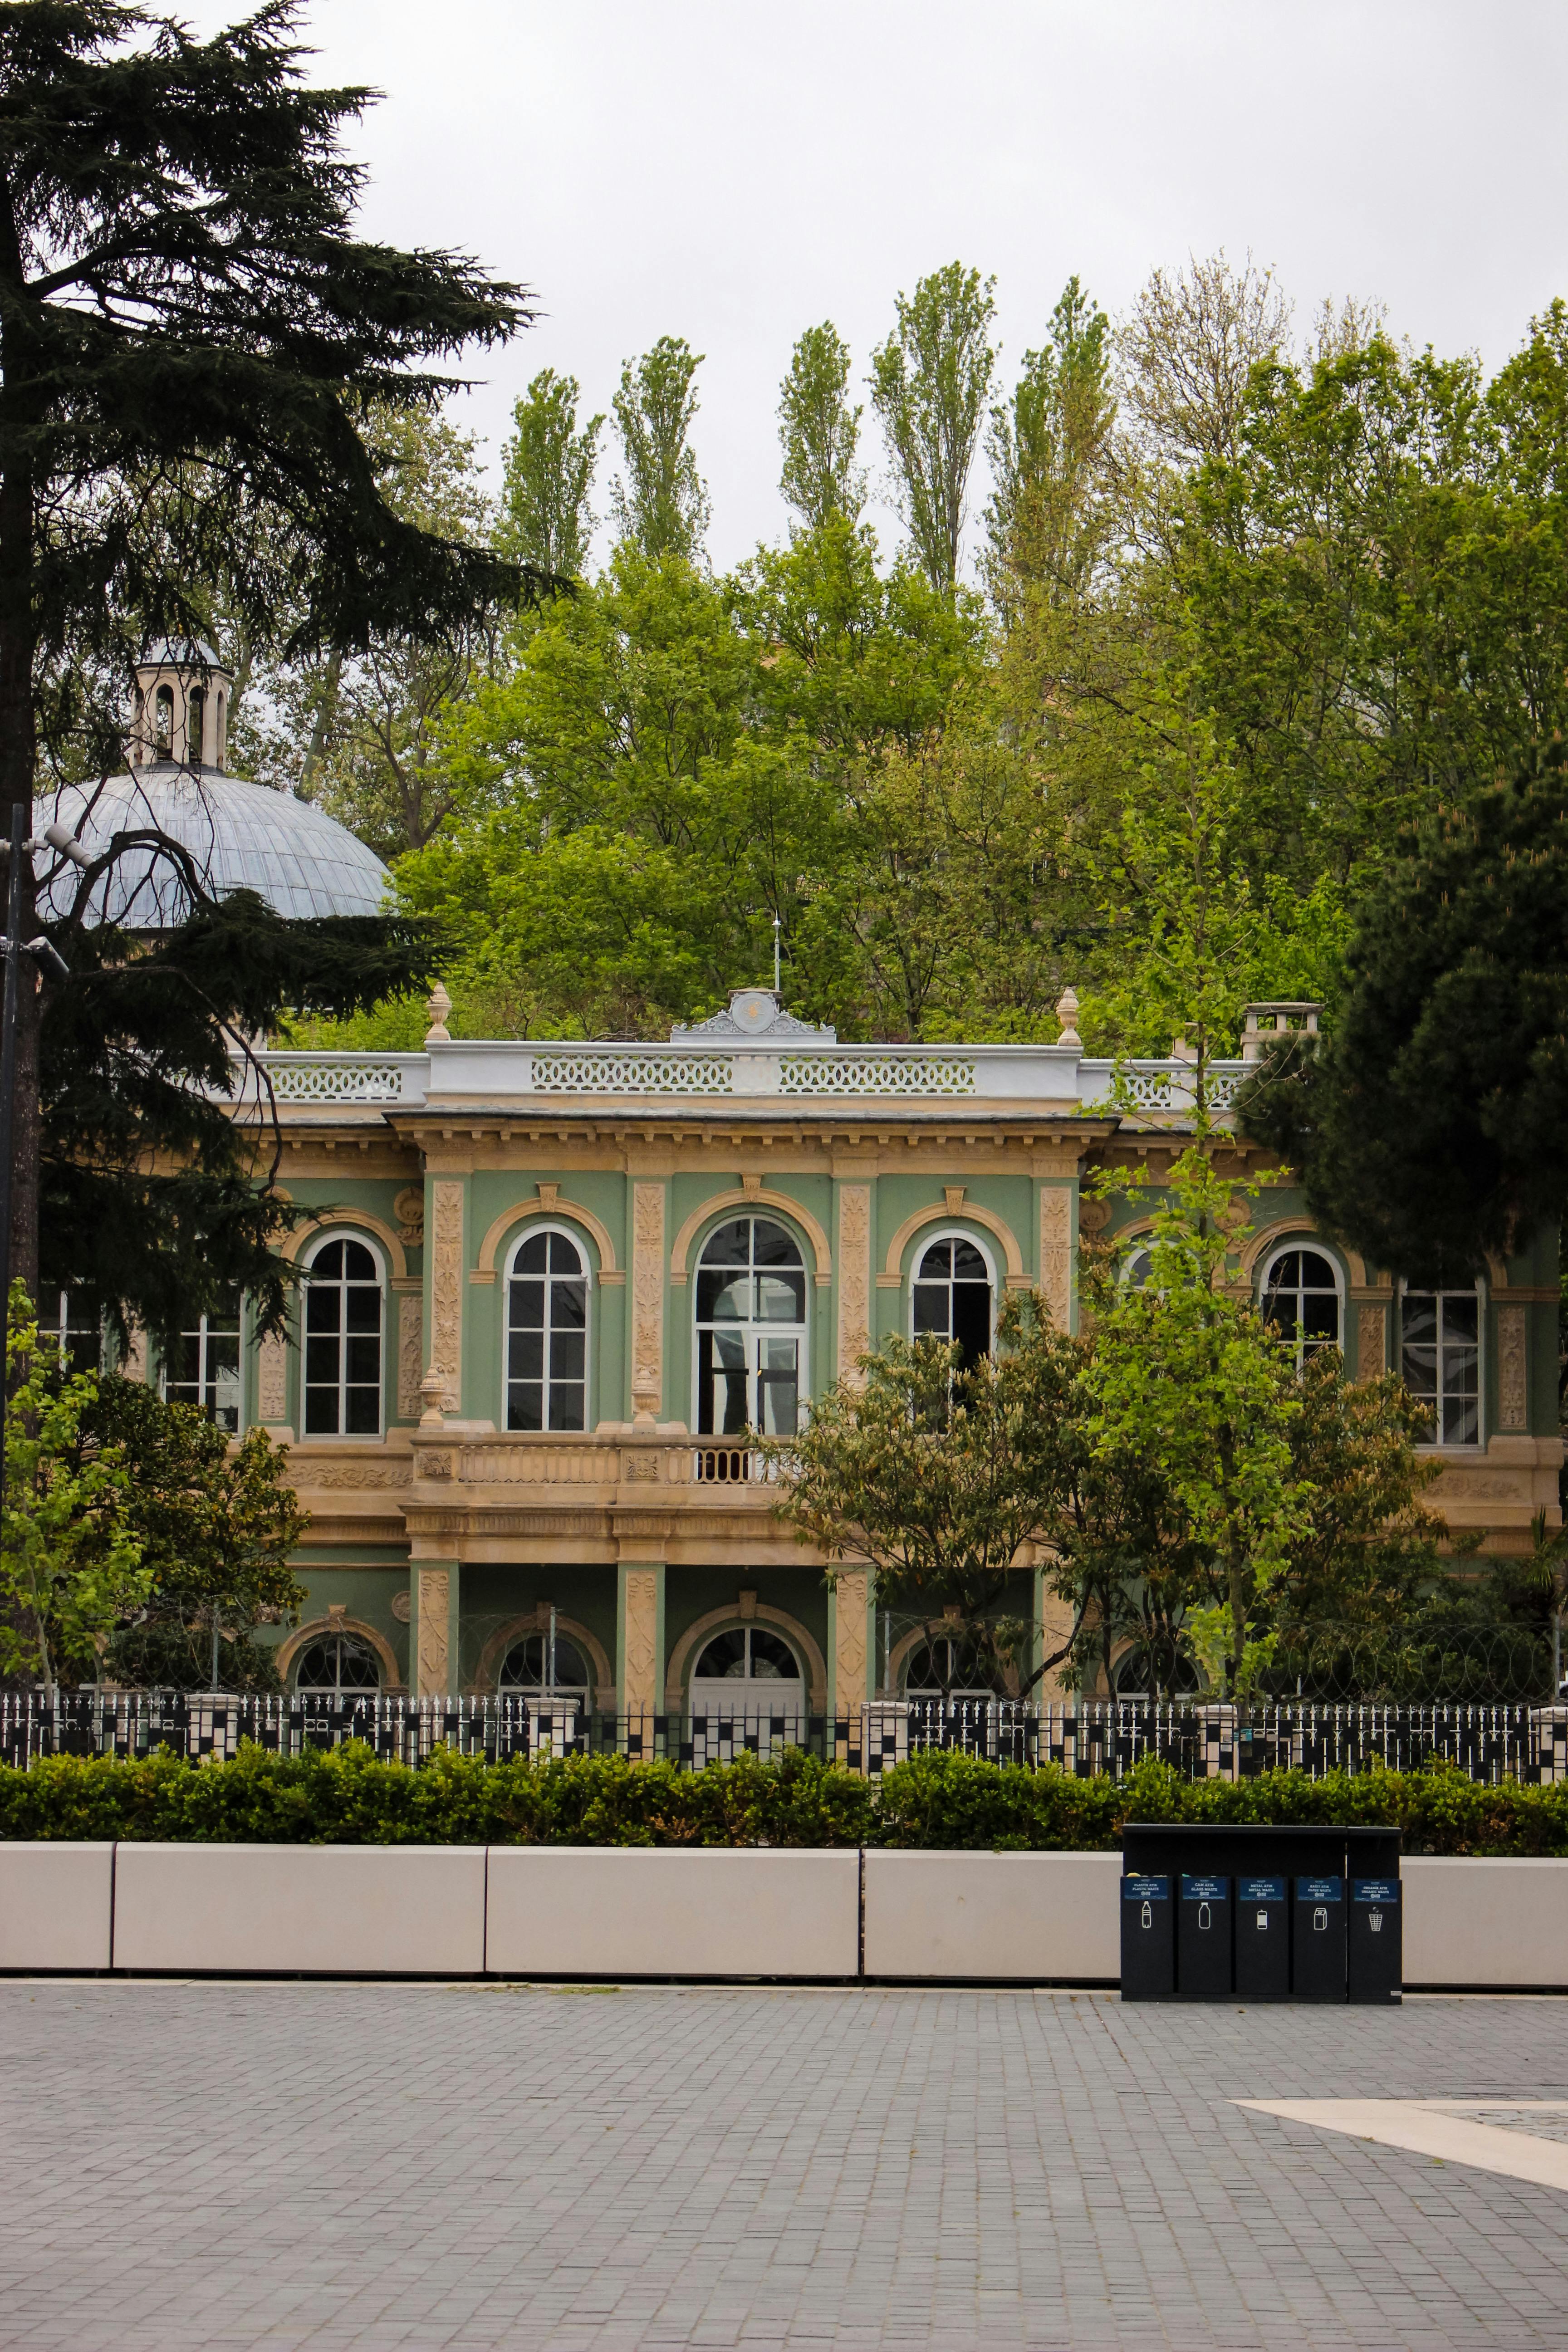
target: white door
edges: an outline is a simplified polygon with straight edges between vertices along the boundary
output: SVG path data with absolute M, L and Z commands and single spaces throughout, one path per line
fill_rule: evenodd
M 742 1751 L 749 1740 L 755 1740 L 757 1753 L 764 1757 L 788 1745 L 803 1743 L 805 1736 L 805 1693 L 798 1660 L 789 1645 L 769 1629 L 752 1625 L 723 1633 L 709 1643 L 700 1656 L 689 1690 L 694 1740 L 707 1759 Z

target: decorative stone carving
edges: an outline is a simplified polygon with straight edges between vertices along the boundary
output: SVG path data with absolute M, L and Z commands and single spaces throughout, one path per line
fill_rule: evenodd
M 418 1458 L 421 1475 L 428 1478 L 445 1480 L 453 1478 L 457 1473 L 457 1456 L 451 1449 L 422 1449 Z
M 1359 1306 L 1357 1335 L 1359 1375 L 1364 1379 L 1379 1377 L 1386 1369 L 1386 1312 L 1382 1305 L 1363 1303 Z
M 431 1024 L 426 1034 L 424 1042 L 426 1047 L 436 1043 L 449 1042 L 449 1032 L 446 1024 L 447 1016 L 452 1009 L 451 1000 L 443 984 L 438 980 L 435 984 L 427 1000 L 427 1009 Z
M 947 1212 L 951 1215 L 958 1215 L 963 1213 L 966 1185 L 944 1186 L 943 1191 Z
M 448 1687 L 448 1671 L 450 1571 L 444 1568 L 421 1568 L 418 1571 L 418 1611 L 416 1687 L 419 1696 L 442 1695 Z
M 658 1708 L 658 1572 L 651 1568 L 626 1570 L 624 1577 L 625 1633 L 624 1637 L 625 1683 L 621 1704 L 627 1713 L 651 1713 Z
M 867 1684 L 868 1578 L 865 1570 L 851 1570 L 841 1573 L 836 1581 L 835 1641 L 835 1703 L 839 1716 L 864 1705 Z
M 665 1226 L 665 1190 L 661 1181 L 639 1181 L 634 1186 L 632 1314 L 632 1394 L 635 1422 L 652 1423 L 657 1420 L 663 1394 L 662 1364 Z
M 148 1379 L 148 1348 L 145 1328 L 132 1321 L 129 1328 L 127 1347 L 121 1368 L 122 1375 L 125 1379 L 145 1384 Z
M 459 1405 L 463 1297 L 462 1266 L 464 1189 L 460 1181 L 440 1180 L 434 1186 L 434 1246 L 432 1280 L 433 1322 L 430 1370 L 442 1383 L 441 1397 L 446 1411 L 456 1412 Z
M 396 1463 L 378 1462 L 373 1459 L 348 1462 L 337 1461 L 312 1465 L 308 1453 L 296 1452 L 291 1457 L 290 1470 L 294 1484 L 305 1490 L 380 1490 L 406 1488 L 412 1474 L 406 1457 Z
M 1499 1392 L 1500 1428 L 1506 1432 L 1522 1432 L 1528 1429 L 1527 1307 L 1520 1304 L 1500 1304 L 1498 1309 L 1499 1359 Z
M 403 1189 L 395 1195 L 393 1205 L 395 1217 L 398 1220 L 400 1238 L 406 1246 L 422 1246 L 424 1239 L 426 1206 L 424 1186 L 411 1185 Z
M 417 1292 L 405 1292 L 398 1297 L 397 1410 L 400 1420 L 416 1420 L 421 1411 L 421 1368 L 423 1357 L 423 1299 Z
M 258 1350 L 258 1420 L 265 1425 L 277 1426 L 287 1421 L 288 1341 L 281 1334 L 271 1334 L 262 1339 Z M 145 1340 L 142 1337 L 143 1364 L 145 1360 Z
M 658 1483 L 661 1475 L 659 1456 L 651 1452 L 629 1451 L 623 1456 L 623 1474 L 627 1482 Z
M 870 1187 L 867 1184 L 845 1184 L 839 1192 L 837 1355 L 839 1377 L 855 1389 L 865 1383 L 857 1360 L 870 1349 L 869 1301 L 871 1280 Z
M 1040 1287 L 1057 1328 L 1064 1331 L 1069 1328 L 1071 1310 L 1072 1203 L 1070 1188 L 1065 1184 L 1048 1184 L 1042 1189 L 1040 1199 Z
M 412 1613 L 410 1595 L 406 1590 L 401 1590 L 394 1594 L 390 1604 L 391 1613 L 396 1622 L 406 1625 L 410 1621 Z
M 1110 1221 L 1111 1212 L 1109 1203 L 1100 1199 L 1080 1197 L 1079 1207 L 1079 1223 L 1081 1233 L 1096 1235 L 1105 1231 Z

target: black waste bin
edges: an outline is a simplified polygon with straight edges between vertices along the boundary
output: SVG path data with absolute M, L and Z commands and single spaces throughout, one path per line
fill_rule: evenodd
M 1392 2000 L 1399 1999 L 1402 1944 L 1398 1935 L 1400 1839 L 1397 1829 L 1128 1822 L 1123 1833 L 1122 1993 L 1123 1999 Z M 1199 1926 L 1203 1896 L 1189 1904 L 1184 1889 L 1201 1880 L 1225 1882 L 1226 1928 L 1219 1931 L 1211 1891 L 1207 1928 Z M 1346 1900 L 1356 1883 L 1369 1888 L 1363 1923 L 1352 1929 L 1360 1956 L 1352 1989 L 1346 1914 L 1359 1907 Z M 1136 1881 L 1160 1881 L 1166 1894 L 1129 1899 L 1126 1890 Z M 1215 1946 L 1225 1950 L 1223 1975 Z
M 1289 1998 L 1289 1925 L 1287 1878 L 1279 1875 L 1243 1875 L 1236 1883 L 1234 1940 L 1236 1996 L 1242 2000 L 1284 2000 Z
M 1337 1873 L 1298 1875 L 1293 1884 L 1292 1952 L 1292 1994 L 1297 2000 L 1343 2003 L 1347 1997 L 1345 1884 L 1342 1874 Z
M 1213 1873 L 1183 1873 L 1177 1929 L 1177 1990 L 1183 1997 L 1192 1999 L 1225 1998 L 1233 1990 L 1230 1878 Z
M 1352 1879 L 1347 1955 L 1348 1995 L 1351 2003 L 1386 2004 L 1402 2000 L 1402 1922 L 1401 1888 L 1398 1877 L 1356 1878 Z
M 1123 1998 L 1139 1999 L 1170 1998 L 1175 1990 L 1175 1944 L 1170 1877 L 1164 1874 L 1125 1874 L 1121 1881 L 1121 1978 Z

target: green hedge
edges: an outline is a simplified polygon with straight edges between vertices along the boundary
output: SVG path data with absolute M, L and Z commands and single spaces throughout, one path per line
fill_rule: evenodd
M 441 1751 L 421 1770 L 382 1760 L 361 1744 L 287 1759 L 247 1746 L 234 1761 L 191 1767 L 165 1752 L 140 1763 L 54 1757 L 22 1770 L 0 1766 L 0 1839 L 108 1839 L 293 1843 L 529 1843 L 661 1846 L 825 1845 L 992 1851 L 1115 1849 L 1124 1819 L 1327 1824 L 1396 1822 L 1410 1853 L 1568 1855 L 1568 1787 L 1482 1786 L 1452 1768 L 1310 1778 L 1282 1769 L 1241 1783 L 1183 1782 L 1164 1765 L 1142 1764 L 1125 1782 L 1068 1777 L 1053 1767 L 1032 1772 L 943 1753 L 925 1754 L 886 1772 L 878 1784 L 793 1750 L 774 1764 L 748 1759 L 698 1773 L 605 1757 L 493 1765 Z

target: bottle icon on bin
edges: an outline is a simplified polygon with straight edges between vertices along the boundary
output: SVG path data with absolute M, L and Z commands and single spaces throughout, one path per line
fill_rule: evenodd
M 1328 1913 L 1326 1906 L 1319 1906 L 1314 1908 L 1312 1924 L 1314 1932 L 1326 1932 L 1328 1926 Z
M 1211 1909 L 1209 1904 L 1205 1902 L 1199 1905 L 1198 1926 L 1200 1931 L 1206 1931 L 1211 1927 L 1212 1922 Z
M 1141 1927 L 1144 1929 L 1150 1929 L 1152 1925 L 1152 1914 L 1151 1903 L 1146 1900 L 1142 1904 Z

